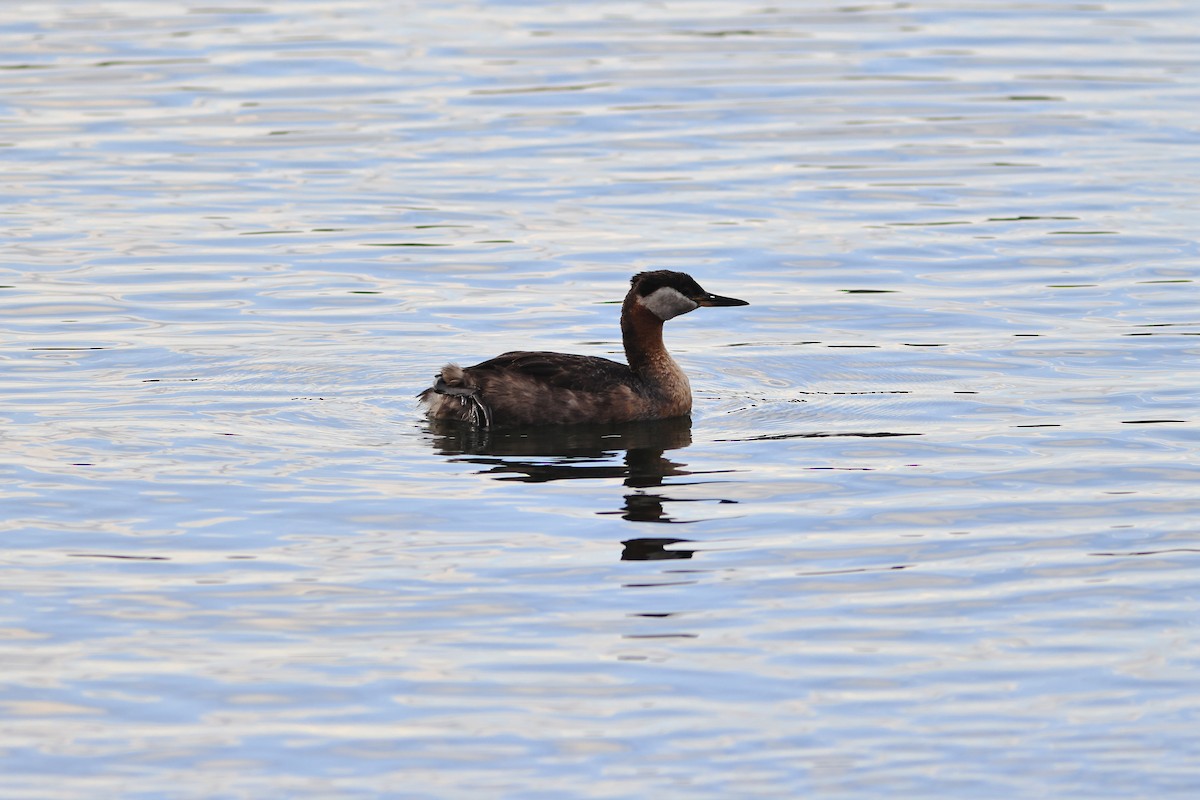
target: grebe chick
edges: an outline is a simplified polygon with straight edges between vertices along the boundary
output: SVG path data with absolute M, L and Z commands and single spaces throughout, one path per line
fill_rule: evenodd
M 693 404 L 688 378 L 666 350 L 662 336 L 663 322 L 703 306 L 743 306 L 747 301 L 710 294 L 686 273 L 664 270 L 635 274 L 622 305 L 620 324 L 628 365 L 604 358 L 552 352 L 512 351 L 468 368 L 448 363 L 436 378 L 434 385 L 417 395 L 431 419 L 461 420 L 480 426 L 544 425 L 583 423 L 610 423 L 671 418 L 689 414 Z

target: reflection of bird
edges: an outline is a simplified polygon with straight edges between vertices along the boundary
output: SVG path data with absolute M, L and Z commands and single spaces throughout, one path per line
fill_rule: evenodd
M 665 348 L 662 337 L 663 322 L 702 306 L 747 306 L 746 301 L 706 293 L 692 277 L 680 272 L 660 270 L 636 274 L 622 306 L 620 322 L 628 366 L 605 358 L 550 352 L 510 352 L 466 369 L 450 363 L 443 368 L 432 387 L 418 394 L 432 419 L 455 419 L 481 426 L 606 423 L 670 418 L 689 414 L 693 405 L 689 380 Z
M 691 559 L 695 550 L 666 550 L 667 545 L 690 542 L 691 540 L 671 538 L 637 538 L 623 541 L 624 549 L 621 555 L 621 560 L 626 561 L 666 560 L 675 559 Z

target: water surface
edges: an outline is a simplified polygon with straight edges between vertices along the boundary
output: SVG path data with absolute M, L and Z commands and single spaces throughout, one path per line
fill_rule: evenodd
M 58 0 L 0 12 L 0 226 L 0 422 L 2 426 L 0 792 L 11 798 L 120 797 L 1192 797 L 1200 786 L 1198 601 L 1200 594 L 1200 333 L 1196 183 L 1200 158 L 1200 10 L 1187 3 L 587 3 L 404 4 L 288 0 L 247 7 Z M 461 432 L 424 423 L 412 399 L 446 359 L 468 364 L 516 347 L 620 357 L 617 306 L 633 271 L 661 267 L 687 270 L 712 291 L 749 299 L 748 308 L 703 310 L 668 324 L 667 339 L 697 391 L 691 421 L 552 432 Z

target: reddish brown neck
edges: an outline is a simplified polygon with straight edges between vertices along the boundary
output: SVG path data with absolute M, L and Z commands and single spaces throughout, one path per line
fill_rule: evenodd
M 664 357 L 669 358 L 663 342 L 662 333 L 663 321 L 637 301 L 631 293 L 626 299 L 622 307 L 621 326 L 624 347 L 628 363 L 633 372 L 641 376 L 645 376 L 661 363 Z

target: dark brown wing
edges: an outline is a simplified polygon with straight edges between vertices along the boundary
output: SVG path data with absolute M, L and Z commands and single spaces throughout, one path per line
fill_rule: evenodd
M 517 351 L 506 353 L 466 369 L 470 373 L 483 379 L 483 373 L 497 374 L 508 371 L 517 372 L 550 386 L 574 391 L 593 392 L 610 389 L 617 383 L 629 384 L 634 378 L 629 366 L 605 358 L 552 352 Z

